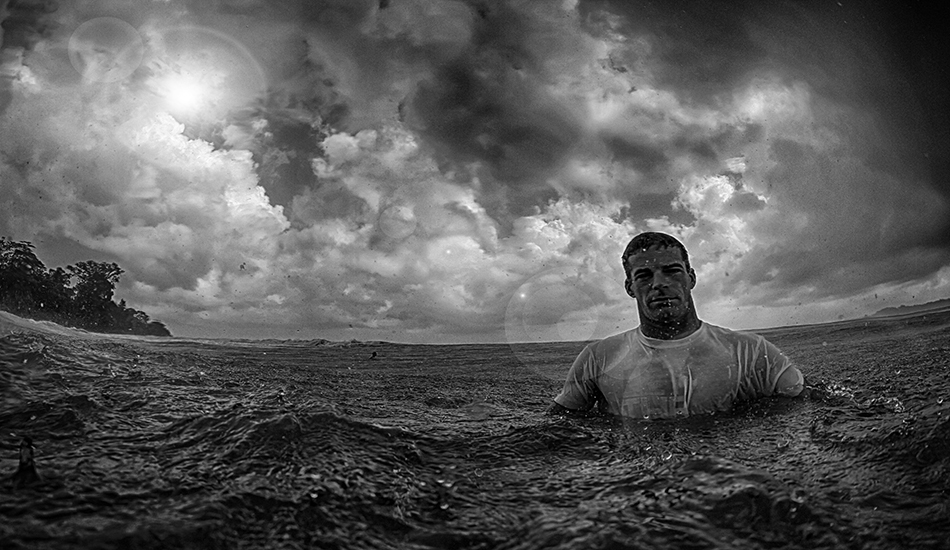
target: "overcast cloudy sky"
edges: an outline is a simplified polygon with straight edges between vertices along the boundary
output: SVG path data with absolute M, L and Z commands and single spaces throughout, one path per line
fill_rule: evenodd
M 89 259 L 117 263 L 126 271 L 115 295 L 166 324 L 176 335 L 201 337 L 375 339 L 416 342 L 586 339 L 636 326 L 635 302 L 623 293 L 620 254 L 628 238 L 642 230 L 668 231 L 685 241 L 699 280 L 694 295 L 703 320 L 740 329 L 857 318 L 885 307 L 950 297 L 950 107 L 947 88 L 948 21 L 926 2 L 735 2 L 363 0 L 0 0 L 0 234 L 35 243 L 39 257 L 51 268 Z

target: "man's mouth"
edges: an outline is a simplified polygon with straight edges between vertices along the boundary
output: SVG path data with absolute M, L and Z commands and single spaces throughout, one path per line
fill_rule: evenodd
M 654 306 L 670 306 L 674 304 L 678 299 L 678 298 L 671 296 L 664 297 L 657 297 L 650 300 L 650 304 Z

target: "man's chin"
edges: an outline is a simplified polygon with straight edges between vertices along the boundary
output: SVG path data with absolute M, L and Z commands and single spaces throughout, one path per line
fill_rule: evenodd
M 667 306 L 665 307 L 653 308 L 650 312 L 652 317 L 655 321 L 668 322 L 676 321 L 684 316 L 684 312 L 680 308 Z

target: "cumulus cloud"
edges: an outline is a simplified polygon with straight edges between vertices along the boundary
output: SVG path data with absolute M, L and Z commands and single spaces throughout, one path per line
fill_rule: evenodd
M 939 175 L 941 134 L 915 135 L 923 106 L 900 101 L 905 96 L 939 104 L 943 97 L 914 92 L 913 70 L 895 66 L 880 27 L 892 14 L 878 11 L 847 26 L 836 23 L 855 14 L 826 6 L 805 10 L 789 4 L 669 7 L 636 2 L 466 2 L 302 0 L 126 3 L 63 0 L 57 4 L 10 2 L 0 12 L 0 186 L 0 232 L 35 242 L 48 266 L 90 259 L 118 262 L 126 271 L 118 294 L 183 335 L 349 337 L 418 341 L 581 339 L 609 334 L 636 324 L 634 303 L 623 293 L 619 256 L 628 237 L 644 229 L 668 231 L 685 241 L 700 278 L 696 297 L 704 319 L 744 327 L 818 321 L 873 312 L 881 302 L 935 299 L 947 294 L 948 194 Z

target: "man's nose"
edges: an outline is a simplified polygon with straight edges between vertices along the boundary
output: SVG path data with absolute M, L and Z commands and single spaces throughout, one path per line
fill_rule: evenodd
M 653 275 L 652 286 L 655 287 L 665 287 L 669 286 L 669 278 L 665 275 L 661 273 L 658 273 Z

